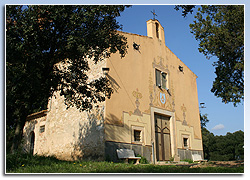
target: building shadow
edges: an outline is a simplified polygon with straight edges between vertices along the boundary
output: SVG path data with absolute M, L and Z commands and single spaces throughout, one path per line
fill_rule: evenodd
M 111 86 L 115 92 L 119 92 L 117 91 L 121 88 L 120 87 L 116 80 L 108 74 L 107 73 L 107 77 L 111 84 Z

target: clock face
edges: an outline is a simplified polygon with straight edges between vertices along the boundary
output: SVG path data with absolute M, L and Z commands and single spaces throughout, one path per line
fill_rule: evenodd
M 160 100 L 162 104 L 165 104 L 166 102 L 166 95 L 164 93 L 160 93 Z

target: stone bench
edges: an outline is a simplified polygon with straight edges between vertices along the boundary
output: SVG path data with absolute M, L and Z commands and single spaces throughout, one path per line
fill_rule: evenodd
M 134 164 L 139 164 L 139 159 L 140 161 L 141 157 L 135 157 L 134 151 L 129 149 L 119 149 L 115 150 L 117 151 L 118 158 L 121 159 L 125 159 L 125 161 L 127 164 L 129 159 L 134 160 L 136 160 L 136 163 Z
M 192 158 L 194 162 L 198 162 L 196 161 L 201 162 L 207 162 L 207 160 L 202 159 L 202 158 L 200 154 L 192 154 Z

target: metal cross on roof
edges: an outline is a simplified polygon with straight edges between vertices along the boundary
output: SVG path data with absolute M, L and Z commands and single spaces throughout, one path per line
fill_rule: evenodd
M 153 20 L 155 20 L 155 16 L 157 16 L 157 13 L 156 15 L 154 8 L 153 11 L 150 12 L 153 14 Z

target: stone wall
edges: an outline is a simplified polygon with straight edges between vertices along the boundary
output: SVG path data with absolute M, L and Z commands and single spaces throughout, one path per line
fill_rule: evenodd
M 42 117 L 36 117 L 28 121 L 27 122 L 24 128 L 24 149 L 26 152 L 30 152 L 31 138 L 31 133 L 35 132 L 34 154 L 54 156 L 59 159 L 68 160 L 77 160 L 81 159 L 94 160 L 104 160 L 104 113 L 105 107 L 104 103 L 99 103 L 98 107 L 94 108 L 89 112 L 86 111 L 82 112 L 75 108 L 71 108 L 67 109 L 63 102 L 65 100 L 59 96 L 56 98 L 52 98 L 50 102 L 52 104 L 46 115 Z M 44 132 L 40 131 L 41 126 L 44 126 Z
M 104 148 L 105 150 L 104 142 L 105 144 L 104 137 L 104 105 L 99 108 L 95 108 L 90 112 L 85 112 L 87 116 L 87 120 L 83 122 L 80 122 L 79 125 L 78 135 L 75 135 L 77 138 L 74 143 L 74 148 L 72 153 L 72 157 L 76 160 L 80 159 L 91 160 L 104 160 Z
M 201 155 L 202 159 L 204 159 L 203 152 L 204 151 L 198 150 L 190 150 L 182 149 L 178 149 L 178 154 L 180 158 L 180 160 L 191 159 L 192 161 L 192 154 L 197 154 Z
M 150 162 L 153 162 L 151 161 L 152 157 L 152 146 L 145 146 L 137 144 L 122 143 L 118 142 L 106 141 L 105 144 L 105 152 L 106 160 L 109 160 L 115 162 L 119 162 L 120 160 L 117 155 L 116 149 L 132 149 L 134 151 L 135 155 L 136 156 L 140 155 L 144 157 Z
M 23 151 L 29 153 L 31 153 L 31 147 L 34 142 L 38 145 L 33 147 L 34 149 L 32 150 L 36 152 L 38 149 L 42 149 L 38 147 L 45 143 L 46 139 L 44 138 L 43 134 L 39 132 L 40 124 L 42 125 L 46 120 L 46 115 L 41 115 L 41 112 L 40 115 L 38 115 L 33 118 L 28 120 L 25 125 L 23 131 Z M 32 140 L 31 137 L 33 132 L 35 136 L 34 139 L 34 141 L 32 144 Z
M 77 160 L 81 159 L 92 160 L 103 160 L 105 157 L 104 126 L 105 102 L 99 102 L 94 105 L 92 110 L 80 112 L 77 108 L 73 107 L 67 108 L 64 102 L 64 97 L 60 96 L 60 92 L 55 92 L 52 98 L 49 100 L 48 107 L 46 114 L 41 117 L 31 115 L 24 128 L 24 147 L 25 151 L 30 151 L 31 132 L 34 131 L 35 135 L 34 154 L 53 156 L 63 160 Z M 103 76 L 102 69 L 106 64 L 105 60 L 95 65 L 90 59 L 89 61 L 90 71 L 88 72 L 89 82 Z M 41 125 L 44 126 L 44 132 L 40 132 Z

